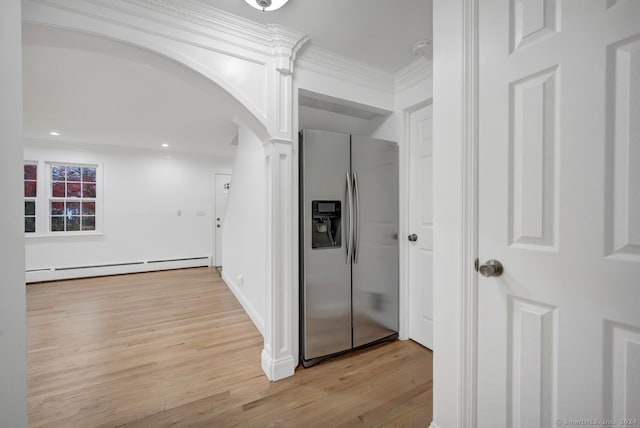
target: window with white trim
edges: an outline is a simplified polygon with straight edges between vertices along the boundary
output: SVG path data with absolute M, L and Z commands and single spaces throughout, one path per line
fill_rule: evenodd
M 98 194 L 97 181 L 98 165 L 86 165 L 55 163 L 48 163 L 49 208 L 48 213 L 49 232 L 55 233 L 92 231 L 96 231 L 96 203 Z
M 36 233 L 36 214 L 37 200 L 38 166 L 36 162 L 25 162 L 24 167 L 24 217 L 25 221 L 24 228 L 24 233 Z

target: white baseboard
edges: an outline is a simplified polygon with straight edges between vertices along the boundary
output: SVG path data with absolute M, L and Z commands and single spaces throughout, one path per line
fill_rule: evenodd
M 430 425 L 429 424 L 429 428 L 439 428 L 439 426 L 432 421 Z
M 135 261 L 129 262 L 108 264 L 96 266 L 48 268 L 29 270 L 25 272 L 26 283 L 42 282 L 60 280 L 104 276 L 124 274 L 167 270 L 184 268 L 201 267 L 207 267 L 210 263 L 210 256 L 167 260 L 143 261 Z
M 278 360 L 272 360 L 266 351 L 263 349 L 261 356 L 261 361 L 263 370 L 267 377 L 271 381 L 277 381 L 294 375 L 297 363 L 291 356 Z
M 222 274 L 222 278 L 234 295 L 238 301 L 242 306 L 262 336 L 264 337 L 264 321 L 255 308 L 251 303 L 246 297 L 242 291 L 236 284 L 233 280 L 223 269 Z

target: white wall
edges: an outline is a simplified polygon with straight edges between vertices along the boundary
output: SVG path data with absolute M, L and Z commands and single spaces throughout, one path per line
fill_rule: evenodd
M 371 132 L 371 121 L 369 120 L 347 115 L 320 109 L 312 108 L 300 105 L 298 111 L 299 129 L 314 129 L 362 135 L 369 135 Z
M 233 172 L 223 228 L 223 278 L 234 293 L 259 330 L 264 336 L 264 319 L 266 312 L 265 302 L 266 294 L 266 236 L 265 159 L 262 143 L 254 133 L 245 126 L 240 125 L 236 155 L 233 164 Z
M 294 78 L 294 87 L 329 96 L 346 100 L 389 111 L 393 110 L 394 104 L 394 74 L 372 68 L 366 64 L 323 50 L 312 45 L 307 45 L 299 52 L 296 58 Z
M 24 212 L 22 182 L 22 113 L 21 4 L 20 0 L 2 0 L 0 4 L 0 180 L 0 197 L 3 201 L 0 225 L 0 403 L 0 425 L 15 428 L 27 428 L 26 343 L 25 303 L 23 238 L 24 222 L 23 218 Z
M 200 257 L 213 255 L 214 200 L 213 179 L 214 172 L 229 172 L 231 159 L 110 147 L 52 143 L 48 141 L 45 148 L 43 144 L 26 145 L 24 152 L 25 160 L 97 163 L 102 167 L 103 191 L 103 233 L 98 235 L 80 236 L 27 236 L 26 241 L 26 271 L 50 268 Z M 89 275 L 92 271 L 61 271 L 52 273 L 27 273 L 36 280 Z M 132 271 L 162 269 L 162 263 L 136 268 Z M 47 207 L 40 207 L 40 213 Z

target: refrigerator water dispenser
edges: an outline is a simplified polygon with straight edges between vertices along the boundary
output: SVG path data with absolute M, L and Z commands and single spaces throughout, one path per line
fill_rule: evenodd
M 341 201 L 337 200 L 328 201 L 312 200 L 312 220 L 311 225 L 312 229 L 311 238 L 313 249 L 330 248 L 341 248 Z

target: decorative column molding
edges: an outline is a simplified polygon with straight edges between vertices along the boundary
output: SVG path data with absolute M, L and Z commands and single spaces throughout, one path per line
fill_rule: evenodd
M 273 63 L 275 71 L 273 79 L 272 104 L 271 115 L 269 115 L 269 129 L 271 137 L 283 140 L 293 141 L 294 136 L 293 123 L 293 81 L 292 77 L 295 58 L 298 51 L 310 39 L 302 34 L 275 24 L 268 24 L 267 28 L 270 34 L 273 53 Z
M 274 24 L 268 24 L 267 28 L 271 39 L 273 60 L 272 81 L 272 98 L 268 124 L 270 139 L 264 143 L 266 196 L 267 206 L 265 231 L 267 231 L 266 242 L 266 310 L 264 330 L 264 346 L 261 359 L 263 369 L 269 380 L 276 381 L 293 375 L 297 364 L 297 350 L 293 349 L 297 332 L 297 281 L 293 277 L 293 218 L 295 214 L 293 204 L 293 181 L 292 156 L 295 131 L 293 127 L 293 64 L 298 51 L 309 38 L 305 35 Z
M 266 183 L 266 246 L 266 284 L 265 299 L 266 315 L 264 321 L 264 347 L 261 358 L 263 371 L 271 381 L 276 381 L 293 375 L 297 364 L 293 348 L 295 329 L 293 323 L 298 321 L 296 317 L 297 303 L 293 298 L 296 294 L 293 289 L 297 285 L 297 281 L 292 281 L 292 218 L 293 214 L 292 197 L 292 144 L 289 140 L 270 139 L 264 143 Z
M 273 50 L 273 55 L 275 59 L 275 66 L 276 70 L 283 74 L 292 74 L 294 61 L 297 53 L 302 46 L 309 40 L 308 36 L 294 31 L 276 24 L 267 24 L 267 28 L 271 38 L 271 43 Z

